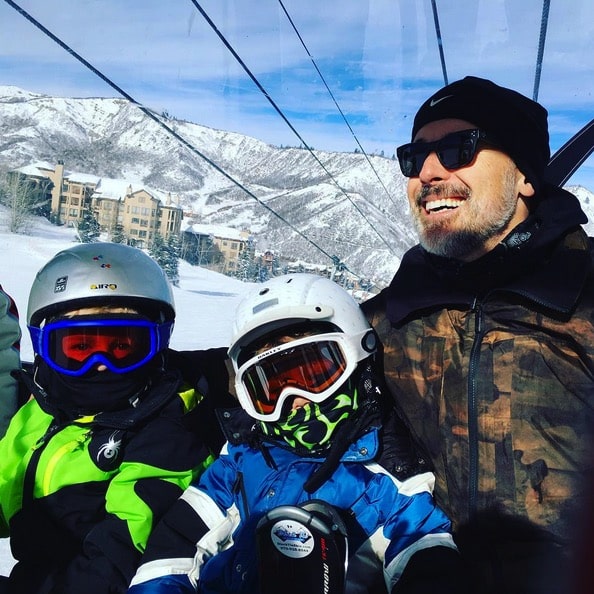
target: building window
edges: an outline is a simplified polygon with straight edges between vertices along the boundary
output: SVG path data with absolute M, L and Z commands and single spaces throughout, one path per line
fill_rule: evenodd
M 141 230 L 138 232 L 138 236 L 144 238 L 148 237 L 147 236 L 147 231 Z
M 140 222 L 140 226 L 143 227 L 148 227 L 148 220 L 145 219 L 141 219 Z
M 150 212 L 150 209 L 145 207 L 143 207 L 142 209 L 141 207 L 141 212 L 140 214 L 144 216 L 148 216 Z
M 238 243 L 236 242 L 232 242 L 231 245 L 231 250 L 232 250 L 236 251 L 238 248 Z
M 71 198 L 71 204 L 74 206 L 78 206 L 79 204 L 79 198 Z
M 132 217 L 131 220 L 131 224 L 139 224 L 140 220 L 138 217 Z
M 78 213 L 79 213 L 78 209 L 69 209 L 68 215 L 71 217 L 78 217 Z

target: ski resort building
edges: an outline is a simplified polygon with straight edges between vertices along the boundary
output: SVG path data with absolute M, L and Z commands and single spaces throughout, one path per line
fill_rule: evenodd
M 18 169 L 18 173 L 34 180 L 48 179 L 51 183 L 47 185 L 48 198 L 51 202 L 51 210 L 50 219 L 53 223 L 75 227 L 82 221 L 86 213 L 91 213 L 99 224 L 101 231 L 106 232 L 110 238 L 117 233 L 123 235 L 128 244 L 143 248 L 150 247 L 157 233 L 167 240 L 172 235 L 180 236 L 183 211 L 171 194 L 149 188 L 136 182 L 101 177 L 83 173 L 66 171 L 61 161 L 54 167 L 44 163 L 38 163 Z

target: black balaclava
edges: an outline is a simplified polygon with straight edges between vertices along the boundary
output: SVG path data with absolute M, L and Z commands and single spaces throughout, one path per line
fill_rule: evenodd
M 121 374 L 115 373 L 107 369 L 103 371 L 91 370 L 83 376 L 77 377 L 62 374 L 53 369 L 39 356 L 35 357 L 34 372 L 34 381 L 43 388 L 46 393 L 48 402 L 52 408 L 56 408 L 64 413 L 70 419 L 86 415 L 119 410 L 134 406 L 151 384 L 152 380 L 162 368 L 163 360 L 162 354 L 157 354 L 154 358 L 141 367 L 130 372 Z

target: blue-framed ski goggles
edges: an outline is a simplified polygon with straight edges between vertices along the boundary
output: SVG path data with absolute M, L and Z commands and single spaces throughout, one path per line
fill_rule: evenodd
M 28 326 L 34 351 L 44 359 L 50 367 L 61 373 L 72 376 L 82 376 L 97 365 L 104 365 L 111 371 L 117 373 L 127 373 L 145 364 L 157 354 L 168 346 L 174 322 L 157 323 L 142 319 L 115 319 L 90 317 L 86 319 L 63 319 L 48 323 L 42 327 Z

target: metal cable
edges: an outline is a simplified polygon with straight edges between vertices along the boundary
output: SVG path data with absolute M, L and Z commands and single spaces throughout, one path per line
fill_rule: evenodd
M 448 85 L 448 79 L 443 48 L 443 44 L 442 39 L 439 22 L 436 0 L 431 0 L 432 7 L 436 34 L 443 76 L 444 81 L 444 85 Z
M 549 9 L 550 5 L 550 0 L 543 0 L 543 6 L 539 39 L 539 43 L 535 71 L 535 75 L 533 93 L 533 100 L 537 102 L 538 97 L 542 67 L 548 22 Z
M 396 255 L 390 245 L 351 198 L 345 190 L 340 185 L 331 173 L 315 154 L 313 150 L 303 138 L 254 75 L 205 11 L 196 0 L 190 0 L 206 21 L 243 69 L 279 115 L 301 142 L 306 149 L 334 183 L 337 187 L 386 246 L 390 252 Z
M 288 221 L 281 215 L 272 209 L 242 184 L 165 123 L 152 111 L 141 104 L 115 83 L 50 31 L 12 0 L 3 0 L 55 42 L 107 84 L 165 130 L 184 146 L 204 160 L 217 171 L 287 225 L 297 234 L 317 249 L 336 264 L 338 257 L 327 252 Z
M 306 52 L 319 76 L 342 118 L 354 139 L 382 187 L 390 200 L 396 206 L 395 202 L 379 175 L 366 152 L 362 146 L 345 115 L 339 105 L 335 97 L 321 72 L 297 28 L 293 20 L 289 14 L 282 1 L 283 0 L 278 0 L 280 5 L 293 29 Z

